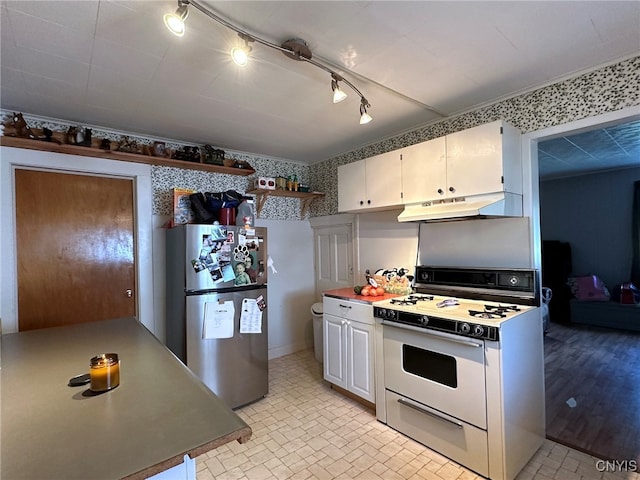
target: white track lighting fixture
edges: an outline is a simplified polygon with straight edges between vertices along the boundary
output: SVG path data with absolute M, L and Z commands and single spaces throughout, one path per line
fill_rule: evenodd
M 244 41 L 244 46 L 240 47 L 234 47 L 231 51 L 231 55 L 233 62 L 239 66 L 246 66 L 248 62 L 250 53 L 252 51 L 252 47 L 249 44 L 250 41 L 254 41 L 253 38 L 247 36 L 241 33 L 239 33 L 240 38 Z
M 371 107 L 370 106 L 370 105 L 364 97 L 361 98 L 360 113 L 361 115 L 360 120 L 360 124 L 366 124 L 370 122 L 371 122 L 372 118 L 367 112 L 367 108 Z
M 347 94 L 341 90 L 338 84 L 339 81 L 343 79 L 336 74 L 332 74 L 331 87 L 333 91 L 333 103 L 338 103 L 342 101 L 347 98 Z
M 187 2 L 179 0 L 178 3 L 178 7 L 175 13 L 168 13 L 164 15 L 163 19 L 165 24 L 170 31 L 175 35 L 180 37 L 184 35 L 185 31 L 185 26 L 184 22 L 188 16 L 188 7 Z
M 232 60 L 239 66 L 247 65 L 249 54 L 252 49 L 248 42 L 255 42 L 283 53 L 288 57 L 295 60 L 306 62 L 319 68 L 330 74 L 333 94 L 333 103 L 341 102 L 347 97 L 346 93 L 341 89 L 338 82 L 342 82 L 348 86 L 357 93 L 361 100 L 360 105 L 360 124 L 365 124 L 370 122 L 372 118 L 367 111 L 371 106 L 362 93 L 350 82 L 331 68 L 317 60 L 312 58 L 312 54 L 306 42 L 298 38 L 290 39 L 279 45 L 263 39 L 247 32 L 231 23 L 218 15 L 208 7 L 206 7 L 194 0 L 178 0 L 178 8 L 175 13 L 164 14 L 164 23 L 171 32 L 178 36 L 183 36 L 185 31 L 184 22 L 188 15 L 188 6 L 190 5 L 215 21 L 236 32 L 245 43 L 244 48 L 238 47 L 231 50 Z

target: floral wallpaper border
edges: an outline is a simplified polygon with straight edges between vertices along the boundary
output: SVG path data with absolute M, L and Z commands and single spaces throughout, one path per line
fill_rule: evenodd
M 227 157 L 247 161 L 256 171 L 256 176 L 274 177 L 296 175 L 301 182 L 310 185 L 312 191 L 324 192 L 326 197 L 313 201 L 307 215 L 312 217 L 337 214 L 337 167 L 341 165 L 500 119 L 504 119 L 525 133 L 605 113 L 640 104 L 640 55 L 606 67 L 468 112 L 366 147 L 343 154 L 310 166 L 250 154 L 227 152 Z M 172 167 L 152 166 L 153 213 L 157 215 L 172 215 L 172 188 L 189 188 L 199 191 L 215 192 L 233 190 L 244 193 L 251 188 L 255 177 L 245 177 Z M 261 212 L 261 218 L 285 220 L 301 220 L 299 199 L 269 196 Z M 149 138 L 93 127 L 93 136 L 118 141 L 125 135 L 141 144 L 151 145 L 154 141 Z M 46 127 L 55 131 L 66 131 L 71 123 L 42 120 L 25 113 L 25 118 L 31 127 L 38 128 Z M 4 123 L 13 112 L 0 109 L 0 120 Z M 172 149 L 191 144 L 167 143 Z
M 337 213 L 337 167 L 358 160 L 443 136 L 455 132 L 500 119 L 504 120 L 516 127 L 523 133 L 527 133 L 640 104 L 640 56 L 633 58 L 490 105 L 453 118 L 445 119 L 423 128 L 333 158 L 310 166 L 310 174 L 311 182 L 317 190 L 325 192 L 326 196 L 323 201 L 312 204 L 310 210 L 310 216 L 323 216 Z

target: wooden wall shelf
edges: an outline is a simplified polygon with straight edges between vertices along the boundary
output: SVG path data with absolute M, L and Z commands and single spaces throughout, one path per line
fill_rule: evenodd
M 256 211 L 258 216 L 260 216 L 261 211 L 266 201 L 269 196 L 286 197 L 291 197 L 301 199 L 301 217 L 304 217 L 312 201 L 318 198 L 322 198 L 326 195 L 321 192 L 302 192 L 283 190 L 253 189 L 248 191 L 245 193 L 252 195 L 256 195 Z
M 255 170 L 251 168 L 238 168 L 170 159 L 139 154 L 114 151 L 108 151 L 97 148 L 43 141 L 17 137 L 2 136 L 0 139 L 0 145 L 4 146 L 83 156 L 101 158 L 146 164 L 166 166 L 187 169 L 192 169 L 232 175 L 247 176 L 255 173 Z

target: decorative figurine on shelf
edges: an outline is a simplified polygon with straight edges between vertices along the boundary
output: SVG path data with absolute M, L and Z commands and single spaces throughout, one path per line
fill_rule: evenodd
M 37 135 L 34 130 L 30 128 L 24 118 L 22 113 L 14 113 L 12 117 L 12 124 L 15 129 L 15 136 L 22 138 L 27 138 L 37 140 L 52 141 L 58 143 L 62 143 L 53 137 L 53 132 L 49 129 L 43 128 L 44 135 Z
M 92 145 L 92 129 L 88 128 L 85 128 L 84 132 L 82 134 L 82 139 L 81 141 L 77 141 L 77 144 L 82 146 L 91 147 Z M 77 140 L 80 137 L 76 136 Z
M 76 136 L 78 132 L 78 128 L 75 126 L 70 126 L 67 131 L 66 134 L 66 143 L 68 144 L 75 145 L 76 143 Z
M 153 144 L 152 149 L 151 151 L 153 156 L 158 157 L 165 157 L 166 155 L 166 146 L 164 142 L 155 141 Z
M 27 124 L 23 117 L 23 113 L 14 113 L 12 119 L 13 125 L 15 129 L 15 136 L 23 138 L 30 138 L 35 139 L 36 135 Z
M 225 156 L 225 152 L 222 150 L 213 148 L 211 145 L 204 145 L 204 163 L 219 165 L 223 165 L 223 163 Z
M 110 151 L 111 149 L 111 142 L 109 139 L 103 138 L 100 143 L 100 149 L 107 151 Z
M 130 140 L 128 136 L 124 136 L 117 149 L 117 151 L 127 153 L 138 153 L 138 146 L 136 140 Z
M 191 162 L 200 163 L 201 159 L 200 151 L 199 151 L 198 147 L 194 146 L 192 147 L 188 146 L 184 146 L 182 150 L 175 152 L 172 158 L 174 159 L 187 161 Z
M 53 131 L 45 127 L 43 127 L 43 129 L 44 141 L 58 143 L 56 144 L 60 144 L 63 143 L 59 140 L 53 137 Z
M 84 139 L 84 134 L 80 126 L 77 126 L 75 132 L 75 144 L 78 145 L 83 145 Z

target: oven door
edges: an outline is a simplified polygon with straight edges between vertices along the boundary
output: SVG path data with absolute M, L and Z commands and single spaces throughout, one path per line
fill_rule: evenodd
M 414 327 L 397 326 L 384 322 L 383 337 L 385 387 L 398 394 L 409 398 L 482 429 L 487 430 L 485 379 L 485 358 L 483 341 Z

